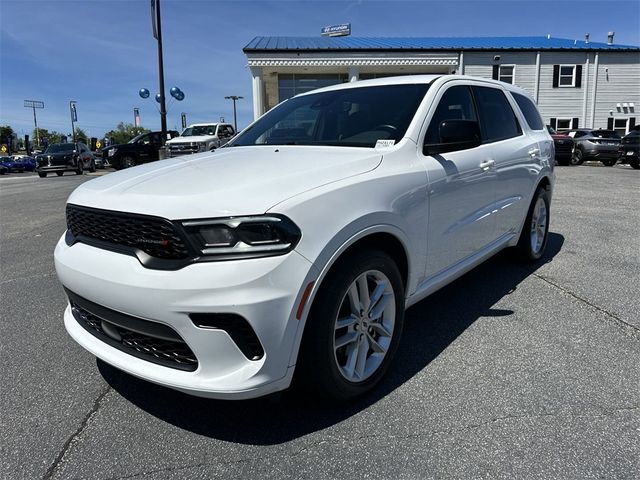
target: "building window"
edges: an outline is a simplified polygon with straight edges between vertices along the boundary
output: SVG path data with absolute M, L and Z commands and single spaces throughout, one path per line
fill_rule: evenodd
M 499 65 L 498 77 L 499 81 L 506 82 L 504 83 L 514 84 L 515 74 L 515 65 Z
M 582 65 L 553 65 L 553 87 L 568 88 L 576 87 L 577 88 L 581 87 Z
M 613 121 L 613 125 L 609 128 L 617 132 L 620 136 L 625 136 L 628 131 L 628 119 L 626 118 L 614 118 Z
M 347 82 L 349 77 L 345 74 L 278 74 L 278 85 L 279 103 L 298 94 L 324 87 Z
M 567 130 L 571 129 L 571 118 L 557 118 L 556 121 L 556 130 L 558 131 Z

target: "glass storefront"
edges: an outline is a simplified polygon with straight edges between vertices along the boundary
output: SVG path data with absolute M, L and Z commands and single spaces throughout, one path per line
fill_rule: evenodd
M 345 74 L 278 74 L 278 101 L 281 102 L 298 94 L 324 87 L 347 82 L 349 77 Z

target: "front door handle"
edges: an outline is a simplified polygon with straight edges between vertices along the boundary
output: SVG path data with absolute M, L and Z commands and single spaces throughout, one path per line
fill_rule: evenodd
M 483 171 L 487 171 L 488 170 L 495 165 L 495 161 L 493 160 L 487 160 L 482 162 L 481 162 L 479 166 Z
M 540 149 L 536 148 L 534 148 L 528 151 L 529 155 L 533 158 L 537 157 L 540 153 Z

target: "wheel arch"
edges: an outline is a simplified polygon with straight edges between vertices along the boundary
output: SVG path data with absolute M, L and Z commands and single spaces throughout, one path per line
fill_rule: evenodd
M 411 282 L 411 260 L 407 240 L 401 230 L 391 225 L 377 225 L 366 228 L 355 234 L 341 244 L 333 253 L 323 265 L 317 265 L 319 272 L 306 302 L 300 319 L 295 341 L 288 364 L 292 366 L 296 364 L 309 313 L 314 303 L 318 292 L 322 286 L 324 281 L 332 270 L 336 268 L 341 261 L 357 250 L 368 248 L 382 251 L 389 255 L 396 263 L 400 271 L 406 298 Z M 304 291 L 307 285 L 302 285 L 300 290 Z M 302 294 L 298 298 L 300 302 Z

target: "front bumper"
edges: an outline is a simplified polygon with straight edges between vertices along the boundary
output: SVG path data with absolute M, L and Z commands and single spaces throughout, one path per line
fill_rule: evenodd
M 293 373 L 292 353 L 296 350 L 297 331 L 300 324 L 295 315 L 304 287 L 319 274 L 311 263 L 294 251 L 284 256 L 219 262 L 197 263 L 175 271 L 148 270 L 134 257 L 93 247 L 79 242 L 69 247 L 62 237 L 55 248 L 55 264 L 59 279 L 68 290 L 94 303 L 126 315 L 169 326 L 181 337 L 197 357 L 198 365 L 196 371 L 184 371 L 157 364 L 129 354 L 102 341 L 87 331 L 74 316 L 69 305 L 65 311 L 64 322 L 68 333 L 83 347 L 106 362 L 137 377 L 191 394 L 213 398 L 253 398 L 289 387 Z M 264 355 L 258 360 L 249 360 L 225 330 L 198 328 L 189 317 L 190 313 L 223 313 L 241 315 L 254 330 L 264 349 Z

